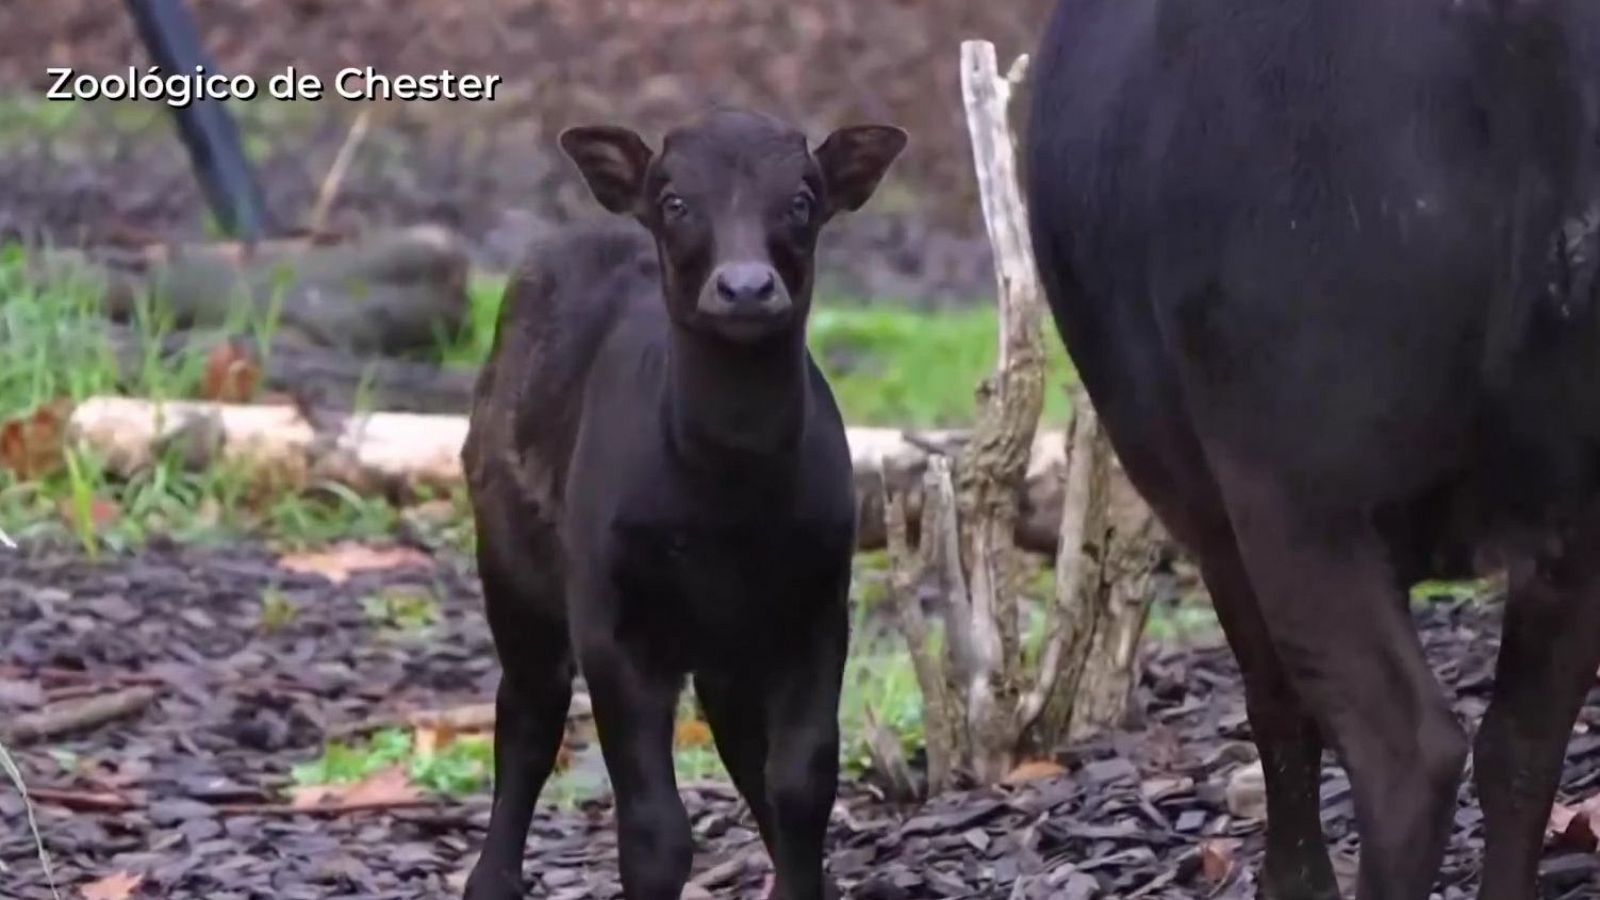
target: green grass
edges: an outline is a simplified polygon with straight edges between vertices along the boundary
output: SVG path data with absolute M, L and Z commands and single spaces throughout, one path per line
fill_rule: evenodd
M 266 536 L 294 548 L 341 538 L 377 537 L 393 533 L 400 513 L 384 500 L 365 497 L 339 484 L 315 483 L 302 490 L 261 495 L 236 467 L 221 463 L 200 471 L 189 471 L 175 449 L 126 479 L 113 479 L 93 454 L 80 449 L 62 453 L 64 465 L 51 474 L 26 479 L 0 466 L 0 528 L 18 539 L 74 542 L 90 555 L 133 548 L 157 532 L 182 541 L 213 542 L 248 534 Z M 105 335 L 101 285 L 64 267 L 45 280 L 34 276 L 22 251 L 14 245 L 0 248 L 0 422 L 26 415 L 60 398 L 75 403 L 93 395 L 118 394 L 164 399 L 194 397 L 202 377 L 205 341 L 171 359 L 151 351 L 123 366 Z M 141 297 L 130 327 L 153 348 L 173 329 L 172 315 L 160 303 Z M 269 304 L 258 322 L 242 314 L 224 330 L 266 344 L 276 328 L 277 304 Z M 118 512 L 110 524 L 97 525 L 90 513 L 97 505 L 108 505 Z
M 974 420 L 977 387 L 993 370 L 998 355 L 998 321 L 993 307 L 934 312 L 823 303 L 812 314 L 808 343 L 831 384 L 847 420 L 853 424 L 928 428 L 968 426 Z M 1067 421 L 1069 410 L 1065 386 L 1074 378 L 1068 358 L 1048 329 L 1045 335 L 1047 371 L 1044 423 L 1057 426 Z
M 412 782 L 432 792 L 448 795 L 466 794 L 488 788 L 492 773 L 492 743 L 486 736 L 462 735 L 433 753 L 418 754 L 411 733 L 400 729 L 383 729 L 363 741 L 330 743 L 316 759 L 294 767 L 289 774 L 297 785 L 353 784 L 391 766 L 404 765 Z

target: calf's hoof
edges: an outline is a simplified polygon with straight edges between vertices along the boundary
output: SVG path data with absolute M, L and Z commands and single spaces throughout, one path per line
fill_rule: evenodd
M 480 862 L 473 870 L 467 880 L 462 900 L 521 900 L 526 896 L 520 873 L 489 867 Z
M 763 888 L 762 895 L 768 900 L 822 900 L 844 900 L 844 894 L 838 887 L 831 882 L 824 883 L 820 895 L 810 897 L 792 896 L 783 892 L 773 884 L 770 876 Z
M 1337 885 L 1321 884 L 1309 884 L 1303 881 L 1299 882 L 1281 881 L 1275 884 L 1264 877 L 1258 882 L 1256 893 L 1257 900 L 1343 900 L 1354 895 L 1353 886 L 1347 894 Z

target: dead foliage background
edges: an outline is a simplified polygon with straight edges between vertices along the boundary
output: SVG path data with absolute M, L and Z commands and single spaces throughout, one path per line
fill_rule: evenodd
M 878 273 L 849 271 L 851 289 L 930 301 L 987 297 L 990 272 L 963 124 L 955 49 L 964 38 L 991 39 L 1004 59 L 1030 50 L 1049 8 L 1049 0 L 788 0 L 392 0 L 190 0 L 218 67 L 264 79 L 290 65 L 328 79 L 342 67 L 373 65 L 388 73 L 473 72 L 501 74 L 506 80 L 495 103 L 382 104 L 364 153 L 346 180 L 333 225 L 430 219 L 465 230 L 493 262 L 513 256 L 530 233 L 589 207 L 553 149 L 555 131 L 578 121 L 617 118 L 653 133 L 709 103 L 744 103 L 792 118 L 816 134 L 849 120 L 888 119 L 908 128 L 915 137 L 886 194 L 837 242 L 877 257 Z M 133 140 L 111 129 L 88 147 L 17 134 L 0 141 L 0 235 L 45 231 L 58 238 L 91 238 L 116 229 L 200 228 L 201 204 L 175 140 Z M 49 65 L 102 74 L 147 64 L 122 6 L 98 0 L 54 0 L 44 3 L 0 5 L 0 97 L 43 93 Z M 308 122 L 278 123 L 255 153 L 270 203 L 279 216 L 304 216 L 353 116 L 368 105 L 333 99 L 314 104 Z

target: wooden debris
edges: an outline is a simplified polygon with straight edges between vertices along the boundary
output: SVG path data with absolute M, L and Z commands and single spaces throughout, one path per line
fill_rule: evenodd
M 468 427 L 465 416 L 396 412 L 318 415 L 315 422 L 295 405 L 228 404 L 203 401 L 161 401 L 98 395 L 80 403 L 67 421 L 68 440 L 94 449 L 112 474 L 124 477 L 151 465 L 165 449 L 182 447 L 187 464 L 198 468 L 224 462 L 240 466 L 262 483 L 300 485 L 323 479 L 358 489 L 407 497 L 426 487 L 446 491 L 461 483 L 459 452 Z M 847 433 L 855 469 L 858 503 L 858 548 L 869 551 L 887 546 L 883 493 L 889 488 L 903 498 L 908 518 L 916 524 L 923 502 L 922 483 L 930 456 L 929 447 L 958 449 L 971 438 L 969 432 L 941 431 L 921 434 L 882 428 L 850 428 Z M 1061 518 L 1067 439 L 1063 432 L 1044 432 L 1034 436 L 1016 503 L 1015 545 L 1035 552 L 1054 553 Z M 1130 502 L 1111 511 L 1112 519 L 1142 516 L 1142 502 L 1129 490 Z M 914 546 L 920 538 L 920 525 L 908 528 L 908 541 Z
M 97 726 L 141 711 L 157 699 L 158 691 L 152 687 L 138 686 L 100 695 L 50 705 L 40 710 L 17 717 L 5 732 L 5 743 L 17 745 Z
M 139 808 L 141 804 L 124 794 L 112 791 L 86 791 L 34 786 L 30 786 L 28 792 L 30 799 L 40 804 L 56 806 L 75 811 L 88 812 L 123 812 Z
M 1267 816 L 1265 775 L 1262 763 L 1257 761 L 1235 771 L 1230 777 L 1226 787 L 1225 798 L 1229 813 L 1238 818 L 1263 822 Z
M 899 737 L 880 722 L 869 704 L 865 709 L 867 748 L 874 770 L 885 782 L 884 788 L 887 795 L 893 802 L 908 803 L 921 799 L 923 794 L 901 746 Z
M 1043 392 L 1042 298 L 1017 171 L 1007 106 L 1026 69 L 1025 56 L 1002 78 L 992 43 L 968 40 L 961 46 L 962 83 L 984 215 L 994 253 L 1000 308 L 1000 353 L 995 373 L 982 387 L 978 423 L 966 441 L 951 451 L 917 441 L 924 454 L 919 552 L 911 554 L 909 485 L 897 474 L 910 466 L 884 459 L 880 471 L 886 541 L 890 549 L 890 595 L 922 689 L 931 791 L 947 788 L 955 771 L 969 772 L 984 784 L 998 783 L 1015 770 L 1019 754 L 1051 752 L 1070 734 L 1088 734 L 1114 723 L 1125 711 L 1137 669 L 1139 641 L 1152 597 L 1146 585 L 1155 560 L 1152 517 L 1131 488 L 1114 504 L 1109 486 L 1115 463 L 1086 394 L 1077 394 L 1070 439 L 1056 436 L 1060 463 L 1051 482 L 1057 519 L 1055 599 L 1044 610 L 1045 643 L 1037 661 L 1026 643 L 1022 591 L 1031 518 L 1024 501 L 1033 496 Z M 925 592 L 933 595 L 942 630 L 936 643 L 922 611 Z

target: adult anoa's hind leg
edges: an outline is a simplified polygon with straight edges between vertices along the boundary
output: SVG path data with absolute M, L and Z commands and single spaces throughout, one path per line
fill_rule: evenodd
M 574 670 L 566 620 L 562 613 L 561 576 L 553 527 L 540 523 L 516 532 L 521 539 L 515 548 L 503 546 L 508 532 L 483 527 L 480 519 L 478 558 L 488 619 L 503 672 L 496 698 L 493 804 L 484 849 L 466 884 L 465 900 L 511 900 L 525 896 L 521 875 L 523 852 L 538 796 L 555 764 L 564 732 Z
M 1274 480 L 1240 466 L 1219 472 L 1242 557 L 1259 598 L 1263 620 L 1296 691 L 1321 724 L 1350 772 L 1362 850 L 1357 900 L 1427 900 L 1442 860 L 1467 747 L 1465 737 L 1429 668 L 1380 535 L 1361 511 L 1307 505 Z
M 1559 559 L 1521 560 L 1514 564 L 1492 700 L 1476 740 L 1474 767 L 1486 828 L 1480 900 L 1530 900 L 1538 896 L 1537 871 L 1545 829 L 1575 717 L 1594 683 L 1596 667 L 1600 664 L 1600 577 L 1595 556 L 1600 555 L 1600 521 L 1590 521 L 1587 534 L 1567 543 L 1571 549 Z
M 1198 558 L 1206 587 L 1244 679 L 1248 717 L 1266 776 L 1268 819 L 1262 884 L 1267 900 L 1334 900 L 1340 893 L 1328 855 L 1320 815 L 1320 782 L 1323 741 L 1318 726 L 1304 706 L 1273 643 L 1213 477 L 1205 467 L 1198 441 L 1187 427 L 1183 408 L 1153 385 L 1122 385 L 1101 413 L 1128 476 L 1178 542 Z
M 1201 560 L 1202 574 L 1230 647 L 1239 663 L 1245 686 L 1247 713 L 1266 777 L 1267 829 L 1262 885 L 1266 900 L 1339 900 L 1339 887 L 1331 866 L 1320 816 L 1320 782 L 1323 741 L 1315 721 L 1307 714 L 1272 643 L 1257 600 L 1229 532 L 1217 534 Z

